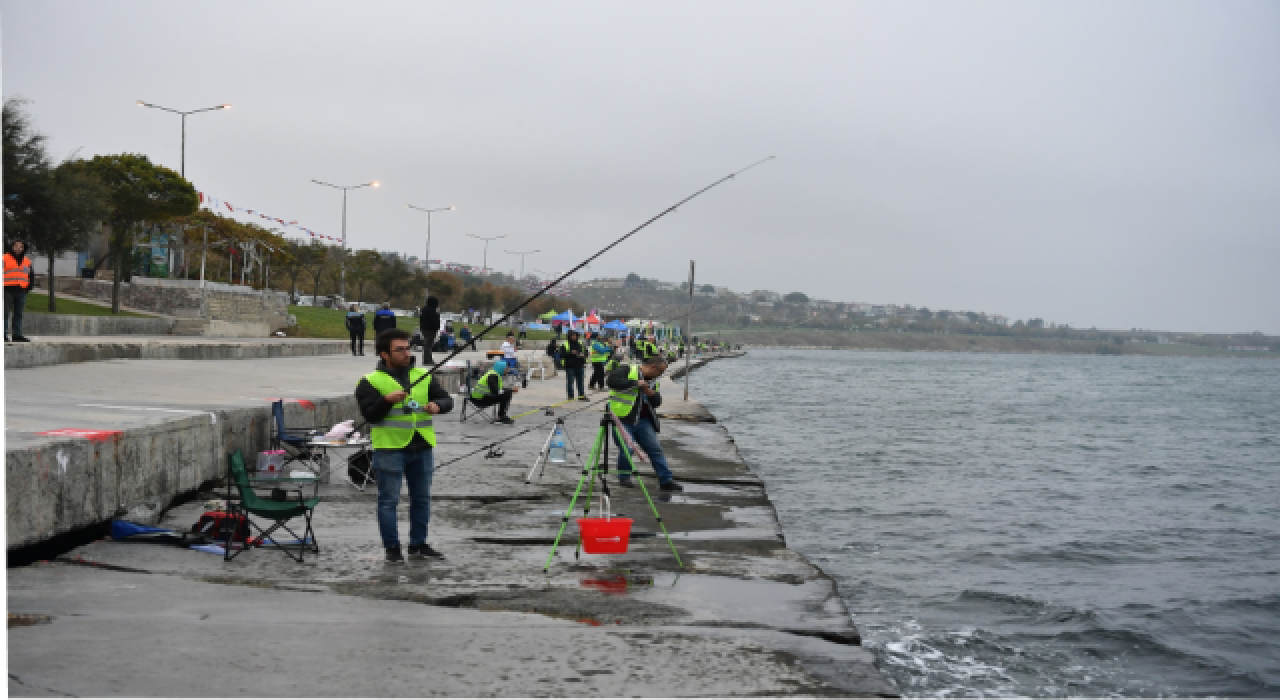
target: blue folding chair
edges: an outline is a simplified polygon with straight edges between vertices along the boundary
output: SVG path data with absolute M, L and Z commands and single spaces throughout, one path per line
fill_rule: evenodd
M 295 428 L 286 428 L 283 410 L 283 400 L 272 401 L 272 412 L 276 430 L 271 442 L 272 450 L 284 450 L 286 454 L 284 465 L 294 462 L 304 462 L 310 465 L 313 460 L 313 448 L 309 443 L 315 434 L 320 431 L 317 427 Z

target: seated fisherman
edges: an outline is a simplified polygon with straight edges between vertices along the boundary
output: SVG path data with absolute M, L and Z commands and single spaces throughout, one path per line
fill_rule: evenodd
M 660 423 L 656 411 L 663 400 L 657 388 L 657 379 L 665 372 L 667 363 L 661 355 L 655 354 L 645 358 L 641 365 L 622 365 L 609 374 L 607 383 L 611 391 L 609 408 L 618 418 L 637 446 L 645 452 L 659 480 L 661 491 L 683 491 L 682 486 L 676 481 L 666 462 L 657 434 L 660 430 Z M 627 461 L 619 444 L 619 458 L 618 462 L 619 482 L 623 487 L 632 487 L 631 466 Z
M 497 361 L 490 370 L 479 378 L 471 391 L 471 397 L 477 406 L 484 408 L 498 404 L 498 423 L 513 424 L 514 420 L 508 417 L 509 406 L 513 396 L 519 389 L 515 387 L 504 388 L 502 379 L 508 367 L 504 361 Z

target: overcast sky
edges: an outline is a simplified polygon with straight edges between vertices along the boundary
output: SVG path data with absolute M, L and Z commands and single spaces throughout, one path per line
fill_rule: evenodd
M 526 268 L 559 272 L 694 190 L 761 157 L 777 159 L 707 194 L 595 263 L 583 278 L 637 274 L 676 282 L 696 259 L 700 283 L 804 293 L 820 298 L 982 311 L 1089 327 L 1280 332 L 1280 2 L 654 2 L 69 2 L 3 1 L 3 94 L 27 96 L 38 127 L 51 136 L 54 155 L 138 152 L 178 169 L 179 117 L 134 106 L 137 99 L 185 110 L 229 102 L 235 108 L 188 118 L 187 175 L 201 191 L 339 236 L 341 195 L 309 181 L 385 184 L 349 195 L 349 244 L 423 255 L 425 218 L 404 205 L 459 207 L 433 217 L 433 258 L 480 265 L 483 245 L 465 234 L 508 237 L 490 245 L 490 266 L 515 271 L 520 259 L 502 251 L 539 249 Z

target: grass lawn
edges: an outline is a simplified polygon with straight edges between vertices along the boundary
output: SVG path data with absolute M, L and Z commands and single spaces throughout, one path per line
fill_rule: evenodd
M 113 315 L 109 306 L 100 306 L 69 299 L 64 297 L 58 296 L 56 300 L 57 306 L 57 314 L 93 316 L 109 316 Z M 24 313 L 29 314 L 48 313 L 48 295 L 43 293 L 28 293 Z M 143 314 L 122 311 L 118 316 L 127 317 L 149 317 Z
M 289 313 L 295 315 L 298 325 L 287 332 L 290 336 L 313 338 L 349 338 L 345 325 L 345 311 L 321 307 L 299 306 L 289 306 Z M 418 319 L 413 317 L 397 317 L 397 326 L 411 332 L 418 327 Z M 549 340 L 552 336 L 551 331 L 528 331 L 528 342 Z M 366 340 L 372 340 L 373 313 L 367 313 L 366 318 Z M 462 324 L 454 322 L 455 333 L 463 325 L 468 325 L 474 334 L 486 327 L 479 324 Z M 501 327 L 492 332 L 487 338 L 500 340 L 506 333 Z

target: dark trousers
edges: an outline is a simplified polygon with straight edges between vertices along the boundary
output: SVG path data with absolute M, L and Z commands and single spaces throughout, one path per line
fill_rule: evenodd
M 432 449 L 410 450 L 374 450 L 373 462 L 378 486 L 377 521 L 384 548 L 400 546 L 397 523 L 397 506 L 400 500 L 401 482 L 407 482 L 410 497 L 409 512 L 409 545 L 414 546 L 424 544 L 427 538 L 430 515 L 430 499 L 434 468 Z
M 605 379 L 604 362 L 592 362 L 592 374 L 589 383 L 589 388 L 605 388 Z
M 565 367 L 567 396 L 571 399 L 574 398 L 574 384 L 576 380 L 576 383 L 579 396 L 585 396 L 584 381 L 585 371 L 583 367 L 575 367 L 573 368 Z
M 513 393 L 511 389 L 504 389 L 497 397 L 491 396 L 481 399 L 475 400 L 475 404 L 480 407 L 485 408 L 498 404 L 499 416 L 507 416 Z
M 4 315 L 5 335 L 9 335 L 10 325 L 10 315 L 12 315 L 12 338 L 22 337 L 22 326 L 27 289 L 16 285 L 4 286 Z
M 354 331 L 356 330 L 349 330 L 349 333 L 351 341 L 351 347 L 353 355 L 359 354 L 363 356 L 364 334 L 365 334 L 364 330 Z

